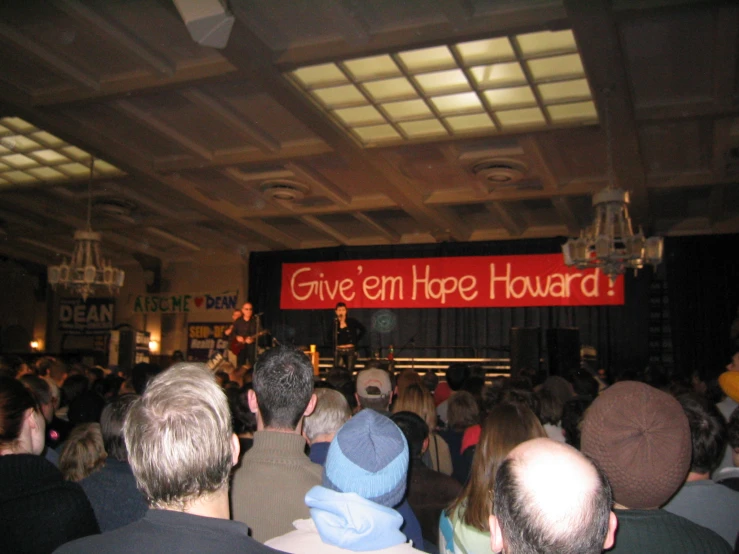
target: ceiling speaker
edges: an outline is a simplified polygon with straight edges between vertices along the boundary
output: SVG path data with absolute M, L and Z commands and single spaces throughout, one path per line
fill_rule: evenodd
M 524 178 L 528 170 L 525 164 L 516 160 L 504 158 L 497 158 L 477 162 L 472 168 L 473 174 L 492 188 L 496 187 L 513 185 Z

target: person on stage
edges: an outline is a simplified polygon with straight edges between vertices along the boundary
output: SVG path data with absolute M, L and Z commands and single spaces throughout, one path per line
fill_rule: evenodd
M 258 336 L 261 330 L 261 323 L 259 320 L 259 316 L 254 314 L 253 305 L 249 302 L 245 302 L 242 307 L 242 317 L 233 322 L 233 334 L 236 336 L 236 340 L 241 347 L 237 356 L 237 363 L 238 367 L 245 365 L 253 368 L 256 358 Z
M 345 303 L 341 302 L 336 304 L 335 311 L 336 317 L 334 321 L 333 340 L 335 354 L 334 359 L 334 366 L 337 368 L 342 360 L 344 365 L 350 372 L 353 371 L 354 364 L 356 357 L 356 349 L 359 342 L 366 332 L 366 328 L 356 319 L 348 317 L 348 311 Z
M 234 325 L 236 321 L 242 318 L 242 313 L 241 309 L 235 309 L 232 313 L 232 323 L 223 333 L 228 341 L 228 346 L 222 354 L 225 359 L 233 365 L 237 367 L 237 354 L 240 349 L 240 344 L 237 340 L 236 334 L 234 332 Z

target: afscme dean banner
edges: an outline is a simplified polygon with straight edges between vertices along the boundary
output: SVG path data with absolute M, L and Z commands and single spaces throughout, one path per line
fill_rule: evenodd
M 229 312 L 239 308 L 238 299 L 238 290 L 230 291 L 203 293 L 167 293 L 132 296 L 134 313 L 201 313 L 215 311 L 222 311 Z
M 562 254 L 538 254 L 530 255 L 384 259 L 282 264 L 282 275 L 280 305 L 282 309 L 332 309 L 337 302 L 344 302 L 354 308 L 430 308 L 574 306 L 620 305 L 624 304 L 624 281 L 621 275 L 613 283 L 599 270 L 580 270 L 565 266 Z

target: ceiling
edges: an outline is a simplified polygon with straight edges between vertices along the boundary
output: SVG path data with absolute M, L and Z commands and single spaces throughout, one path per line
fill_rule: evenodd
M 608 142 L 603 122 L 610 116 L 615 182 L 630 191 L 632 219 L 652 235 L 739 233 L 739 7 L 736 3 L 652 0 L 230 0 L 235 22 L 225 49 L 197 45 L 170 0 L 29 0 L 0 6 L 0 118 L 19 118 L 74 147 L 80 164 L 89 166 L 88 152 L 103 161 L 92 184 L 92 226 L 103 233 L 103 252 L 119 264 L 138 258 L 183 262 L 201 254 L 247 256 L 250 251 L 362 245 L 494 240 L 576 235 L 591 221 L 591 195 L 608 184 Z M 0 255 L 41 264 L 56 262 L 73 249 L 73 230 L 85 226 L 88 202 L 88 173 L 56 171 L 53 163 L 34 179 L 0 180 Z M 543 58 L 574 55 L 575 72 L 564 77 L 535 66 Z M 510 52 L 485 60 L 474 58 L 475 48 L 495 44 Z M 454 93 L 473 103 L 456 111 Z M 20 148 L 0 130 L 0 146 Z M 515 69 L 516 76 L 494 81 L 504 68 Z M 423 57 L 441 51 L 448 61 Z M 391 64 L 385 74 L 375 62 Z

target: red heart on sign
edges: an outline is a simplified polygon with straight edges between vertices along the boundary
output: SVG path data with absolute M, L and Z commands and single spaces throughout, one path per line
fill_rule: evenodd
M 204 298 L 202 297 L 196 297 L 194 300 L 195 305 L 199 308 L 200 307 L 201 307 L 204 301 Z

